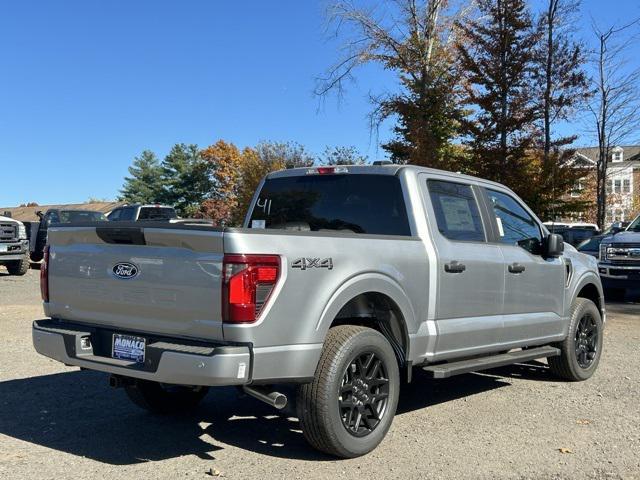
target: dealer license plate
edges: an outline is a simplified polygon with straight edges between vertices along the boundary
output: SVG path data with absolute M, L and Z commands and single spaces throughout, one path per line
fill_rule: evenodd
M 119 334 L 113 334 L 112 353 L 113 358 L 133 361 L 139 363 L 144 363 L 145 355 L 146 339 L 143 337 Z

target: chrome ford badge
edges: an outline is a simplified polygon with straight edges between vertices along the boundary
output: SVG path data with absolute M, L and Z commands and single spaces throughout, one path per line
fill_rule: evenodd
M 123 279 L 129 279 L 133 278 L 138 275 L 139 270 L 137 266 L 131 263 L 122 262 L 124 263 L 119 263 L 114 266 L 112 270 L 113 274 L 117 277 Z

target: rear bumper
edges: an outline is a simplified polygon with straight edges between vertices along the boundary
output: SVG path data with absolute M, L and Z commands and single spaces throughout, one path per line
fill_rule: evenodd
M 249 346 L 213 345 L 204 346 L 184 344 L 179 341 L 155 341 L 147 346 L 148 360 L 142 365 L 105 356 L 96 355 L 93 348 L 94 340 L 98 341 L 96 329 L 46 319 L 34 321 L 32 331 L 34 348 L 40 354 L 69 365 L 130 377 L 170 384 L 213 386 L 241 385 L 250 383 L 251 361 L 252 355 Z M 91 341 L 89 348 L 83 348 L 82 339 L 88 337 Z

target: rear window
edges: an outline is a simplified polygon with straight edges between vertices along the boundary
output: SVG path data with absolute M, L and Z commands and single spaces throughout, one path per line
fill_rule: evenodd
M 411 236 L 406 208 L 399 179 L 395 176 L 363 174 L 347 175 L 312 175 L 266 179 L 250 218 L 249 227 L 258 228 L 310 231 L 342 231 L 363 234 L 398 235 Z
M 104 214 L 100 212 L 90 211 L 61 211 L 59 218 L 59 223 L 70 223 L 87 222 L 106 221 L 107 219 Z
M 139 213 L 138 220 L 147 220 L 168 219 L 172 219 L 177 217 L 176 213 L 174 209 L 169 207 L 142 207 Z

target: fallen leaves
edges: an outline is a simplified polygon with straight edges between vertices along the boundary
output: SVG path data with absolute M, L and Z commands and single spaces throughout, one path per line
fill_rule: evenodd
M 574 452 L 570 449 L 565 447 L 562 447 L 558 449 L 560 453 L 565 454 L 571 454 Z
M 587 419 L 578 419 L 576 422 L 576 424 L 581 425 L 587 425 L 591 424 L 591 420 Z

